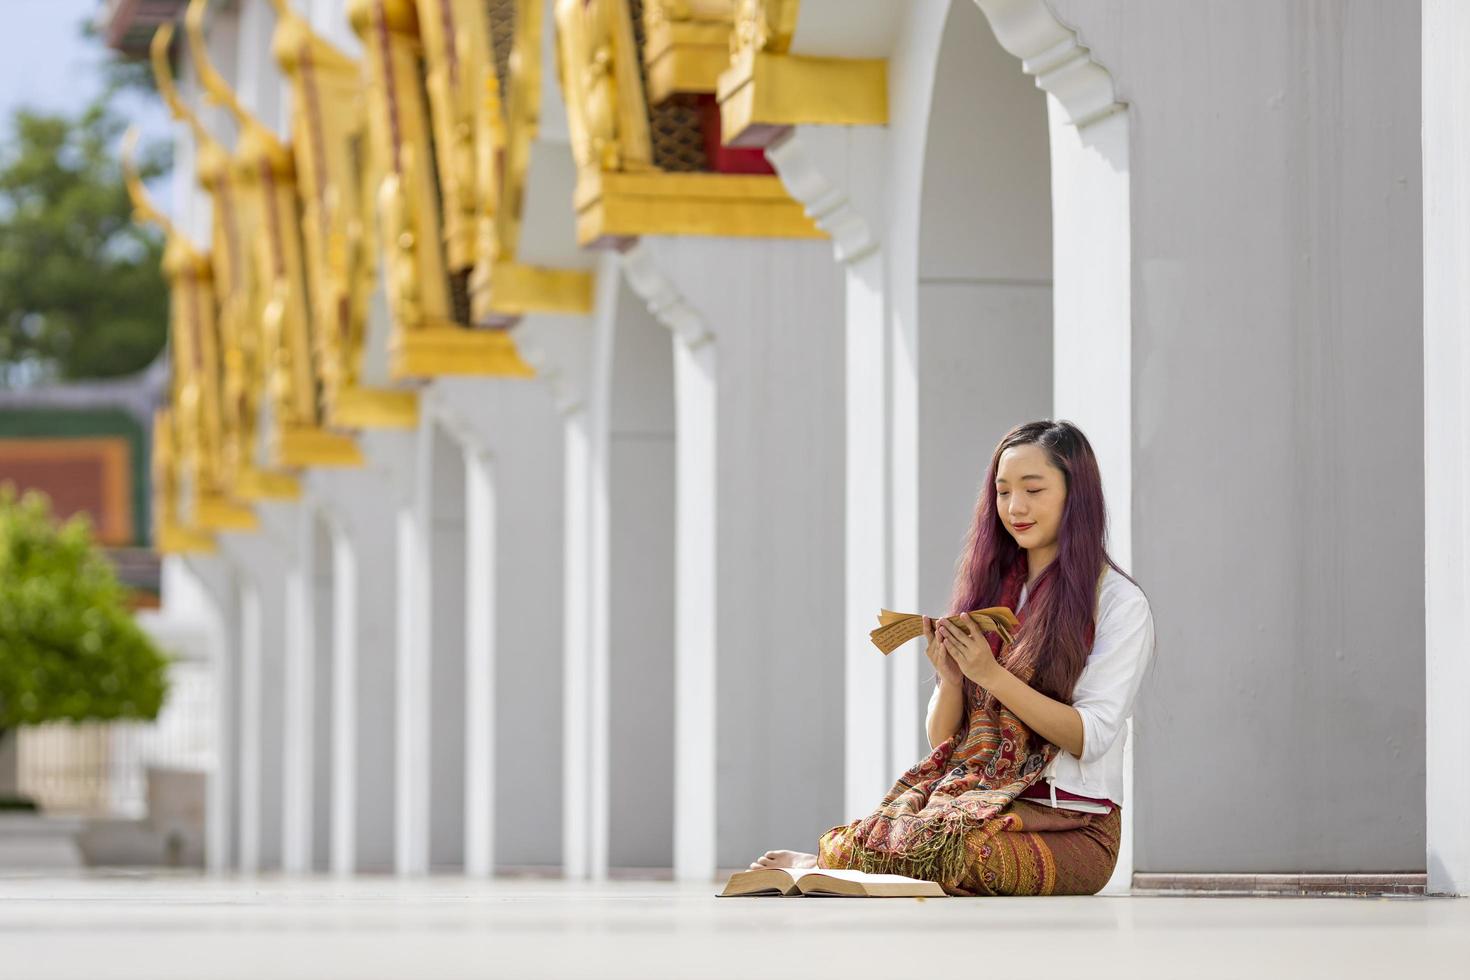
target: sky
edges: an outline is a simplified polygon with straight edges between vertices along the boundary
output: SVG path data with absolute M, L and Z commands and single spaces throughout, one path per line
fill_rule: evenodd
M 114 54 L 98 40 L 81 37 L 82 22 L 94 18 L 102 6 L 102 0 L 0 0 L 0 22 L 6 26 L 0 33 L 0 129 L 8 140 L 12 114 L 16 108 L 27 107 L 66 112 L 78 112 L 101 88 L 100 63 Z M 167 137 L 172 131 L 166 112 L 157 97 L 131 96 L 119 101 L 118 108 L 150 137 Z

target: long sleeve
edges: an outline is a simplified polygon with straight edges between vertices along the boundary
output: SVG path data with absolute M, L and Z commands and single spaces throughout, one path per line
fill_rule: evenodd
M 1091 763 L 1101 758 L 1114 743 L 1129 714 L 1154 649 L 1154 627 L 1147 598 L 1135 591 L 1102 609 L 1096 626 L 1093 649 L 1074 689 L 1072 704 L 1082 717 L 1084 737 L 1080 763 Z

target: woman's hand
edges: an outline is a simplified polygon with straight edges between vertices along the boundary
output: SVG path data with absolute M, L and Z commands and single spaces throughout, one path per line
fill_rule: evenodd
M 941 647 L 963 675 L 980 686 L 988 689 L 999 671 L 1004 670 L 999 665 L 981 628 L 967 615 L 961 615 L 938 621 L 937 632 Z
M 923 619 L 924 636 L 926 640 L 926 654 L 938 673 L 942 685 L 947 686 L 960 687 L 965 676 L 956 662 L 949 654 L 942 640 L 936 636 L 936 620 L 926 616 Z

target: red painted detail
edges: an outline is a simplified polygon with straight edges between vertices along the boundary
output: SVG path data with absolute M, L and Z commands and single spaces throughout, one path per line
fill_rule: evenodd
M 731 174 L 774 174 L 774 170 L 766 158 L 763 148 L 739 148 L 722 145 L 721 118 L 719 105 L 715 95 L 706 93 L 695 95 L 701 115 L 701 123 L 707 159 L 711 172 Z

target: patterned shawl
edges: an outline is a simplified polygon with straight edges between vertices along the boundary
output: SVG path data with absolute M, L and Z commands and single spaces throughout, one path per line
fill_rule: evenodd
M 864 871 L 892 873 L 941 882 L 957 880 L 965 867 L 964 836 L 1004 810 L 1039 777 L 1058 749 L 1030 731 L 1019 718 L 968 678 L 963 679 L 965 711 L 958 731 L 900 777 L 874 812 L 854 825 L 852 866 Z M 1017 608 L 1027 568 L 1024 558 L 1016 562 L 1003 579 L 998 606 Z M 997 633 L 984 632 L 1000 665 L 1010 668 L 1012 647 Z M 1024 610 L 1016 619 L 1024 624 Z

